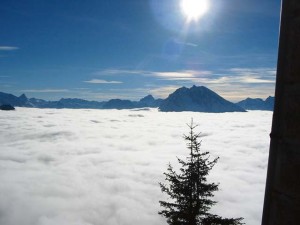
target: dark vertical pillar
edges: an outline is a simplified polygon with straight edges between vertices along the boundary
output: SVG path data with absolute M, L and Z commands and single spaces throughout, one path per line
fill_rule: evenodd
M 272 127 L 269 159 L 266 188 L 263 214 L 262 225 L 300 225 L 300 0 L 282 0 L 282 10 L 280 31 L 278 60 L 274 110 Z

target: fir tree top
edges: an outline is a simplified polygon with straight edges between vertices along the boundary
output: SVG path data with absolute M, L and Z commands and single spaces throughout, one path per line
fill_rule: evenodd
M 189 134 L 183 136 L 187 143 L 187 147 L 189 153 L 185 160 L 177 158 L 180 165 L 179 172 L 176 172 L 170 163 L 168 166 L 167 172 L 164 173 L 167 184 L 159 183 L 162 192 L 166 193 L 172 200 L 171 202 L 163 201 L 159 201 L 160 205 L 165 208 L 158 213 L 166 218 L 169 225 L 233 225 L 244 224 L 240 221 L 244 218 L 225 218 L 209 213 L 210 208 L 217 203 L 211 199 L 214 195 L 213 192 L 218 190 L 218 184 L 214 183 L 210 183 L 207 181 L 207 177 L 210 171 L 217 162 L 219 158 L 218 157 L 212 160 L 209 159 L 209 152 L 200 150 L 201 144 L 199 140 L 201 133 L 195 133 L 194 129 L 198 126 L 194 124 L 192 119 L 190 124 L 188 124 L 189 130 Z

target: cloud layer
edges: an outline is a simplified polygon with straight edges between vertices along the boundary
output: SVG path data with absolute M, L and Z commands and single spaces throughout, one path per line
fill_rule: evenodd
M 213 114 L 188 112 L 178 113 L 162 113 L 155 110 L 144 111 L 126 110 L 105 110 L 37 109 L 17 108 L 16 112 L 0 112 L 0 224 L 11 225 L 56 225 L 73 224 L 89 225 L 93 224 L 118 225 L 116 224 L 129 225 L 135 224 L 158 225 L 166 224 L 164 218 L 158 215 L 159 206 L 158 201 L 165 197 L 160 191 L 158 183 L 164 181 L 163 173 L 170 161 L 176 168 L 176 156 L 183 157 L 188 153 L 182 135 L 188 131 L 186 125 L 192 117 L 199 125 L 199 131 L 203 132 L 202 149 L 210 151 L 213 157 L 220 156 L 220 161 L 214 168 L 209 177 L 211 181 L 220 182 L 220 189 L 214 198 L 219 202 L 212 210 L 218 214 L 230 217 L 243 217 L 248 225 L 260 224 L 269 146 L 269 133 L 271 125 L 272 112 L 253 111 L 246 113 L 233 113 Z
M 101 79 L 90 79 L 92 80 L 84 81 L 85 83 L 100 84 L 120 84 L 124 82 L 119 81 L 109 81 Z

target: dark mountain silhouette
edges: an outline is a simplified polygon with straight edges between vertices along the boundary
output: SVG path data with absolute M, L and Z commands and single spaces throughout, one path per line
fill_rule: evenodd
M 268 110 L 273 111 L 274 109 L 274 107 L 275 97 L 269 96 L 265 101 L 266 106 L 266 110 Z
M 18 97 L 11 94 L 7 94 L 7 93 L 0 92 L 0 105 L 4 105 L 21 106 L 29 106 L 28 100 L 24 93 L 22 95 Z
M 110 100 L 103 105 L 103 109 L 129 109 L 136 108 L 136 104 L 133 102 L 129 100 L 113 99 L 111 100 Z
M 164 100 L 160 99 L 153 99 L 155 98 L 151 95 L 148 95 L 144 97 L 145 98 L 140 99 L 140 101 L 136 104 L 142 107 L 159 107 L 161 103 Z
M 158 107 L 162 99 L 154 99 L 152 95 L 149 95 L 143 98 L 139 101 L 132 101 L 128 100 L 114 99 L 107 101 L 100 102 L 96 101 L 91 101 L 75 98 L 63 98 L 58 101 L 47 101 L 42 99 L 32 98 L 28 99 L 24 93 L 19 97 L 9 94 L 0 92 L 0 105 L 9 104 L 13 106 L 24 107 L 48 108 L 70 108 L 77 109 L 81 108 L 102 109 L 130 109 L 135 108 L 154 107 Z
M 214 92 L 207 88 L 202 86 L 200 87 L 194 86 L 190 88 L 183 87 L 178 89 L 166 99 L 155 99 L 152 95 L 148 95 L 142 98 L 138 101 L 123 100 L 119 99 L 114 99 L 107 101 L 100 102 L 96 101 L 91 101 L 75 98 L 63 98 L 57 101 L 47 101 L 42 99 L 32 98 L 27 98 L 25 93 L 18 97 L 11 94 L 0 92 L 0 105 L 10 105 L 16 107 L 54 108 L 69 108 L 78 109 L 82 108 L 99 109 L 123 109 L 144 108 L 159 107 L 160 111 L 188 111 L 211 112 L 241 112 L 246 111 L 243 109 L 258 110 L 273 110 L 274 104 L 274 97 L 269 97 L 264 101 L 261 99 L 254 99 L 248 98 L 238 103 L 234 104 L 226 100 Z
M 178 89 L 173 93 L 168 96 L 168 98 L 163 101 L 159 107 L 160 111 L 168 112 L 172 111 L 176 112 L 185 111 L 210 112 L 216 113 L 223 112 L 245 112 L 245 110 L 239 106 L 233 103 L 226 100 L 214 92 L 207 88 L 203 86 L 194 86 L 190 88 L 183 87 Z
M 104 107 L 102 106 L 106 103 L 105 102 L 89 101 L 81 99 L 75 98 L 63 98 L 56 102 L 55 103 L 55 108 L 71 108 L 76 109 L 83 108 L 100 109 Z
M 154 97 L 153 96 L 149 94 L 149 95 L 146 96 L 139 100 L 141 101 L 138 102 L 145 103 L 151 103 L 155 101 Z
M 236 104 L 243 108 L 247 110 L 266 110 L 273 111 L 274 105 L 274 97 L 269 96 L 265 101 L 263 99 L 259 98 L 248 98 L 237 103 Z
M 30 105 L 30 107 L 43 108 L 55 108 L 54 105 L 56 105 L 56 102 L 47 101 L 40 99 L 35 98 L 31 98 L 29 99 L 28 100 L 28 101 Z
M 10 110 L 14 110 L 16 109 L 12 106 L 8 104 L 4 104 L 6 105 L 1 105 L 0 108 L 0 110 L 4 110 L 9 111 Z
M 127 109 L 138 108 L 155 107 L 159 107 L 159 106 L 162 101 L 162 99 L 153 99 L 155 98 L 151 95 L 148 95 L 138 101 L 134 101 L 117 99 L 113 99 L 108 101 L 109 102 L 104 103 L 102 108 L 105 109 Z

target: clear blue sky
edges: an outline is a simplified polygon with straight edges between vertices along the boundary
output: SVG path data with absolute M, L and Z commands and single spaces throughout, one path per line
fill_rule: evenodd
M 0 9 L 0 91 L 19 95 L 24 93 L 29 97 L 57 100 L 62 97 L 80 98 L 92 100 L 103 100 L 116 98 L 136 100 L 148 94 L 153 94 L 154 98 L 165 97 L 180 86 L 205 85 L 229 100 L 236 101 L 245 97 L 258 97 L 265 98 L 274 94 L 280 12 L 280 0 L 209 0 L 209 10 L 197 21 L 188 22 L 180 6 L 180 0 L 52 0 L 1 0 Z

